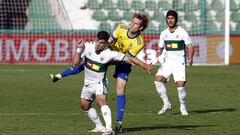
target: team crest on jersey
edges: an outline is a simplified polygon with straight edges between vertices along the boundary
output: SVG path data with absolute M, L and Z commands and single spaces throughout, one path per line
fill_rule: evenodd
M 176 35 L 177 40 L 179 37 L 179 35 Z
M 90 57 L 92 53 L 90 52 L 88 52 L 88 54 Z
M 130 47 L 134 44 L 130 43 L 129 46 Z

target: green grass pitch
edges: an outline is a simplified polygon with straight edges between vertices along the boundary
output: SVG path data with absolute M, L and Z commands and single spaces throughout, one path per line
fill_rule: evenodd
M 179 112 L 179 103 L 175 86 L 172 80 L 166 85 L 169 97 L 174 108 L 165 115 L 161 116 L 156 114 L 162 106 L 162 102 L 156 92 L 153 81 L 158 68 L 158 65 L 150 75 L 134 65 L 127 88 L 127 104 L 123 124 L 126 132 L 123 134 L 130 135 L 240 135 L 240 65 L 233 65 L 231 66 L 195 66 L 188 68 L 187 85 L 187 101 L 189 116 L 183 118 Z M 73 76 L 68 77 L 53 84 L 49 79 L 48 74 L 62 72 L 68 65 L 4 65 L 3 63 L 0 67 L 0 135 L 88 135 L 88 130 L 94 127 L 86 115 L 79 107 L 79 97 L 83 81 L 83 73 Z M 115 104 L 116 96 L 116 80 L 112 78 L 113 71 L 113 67 L 108 69 L 109 86 L 110 92 L 108 98 L 108 102 L 111 108 L 113 116 L 113 127 L 114 127 L 116 116 Z

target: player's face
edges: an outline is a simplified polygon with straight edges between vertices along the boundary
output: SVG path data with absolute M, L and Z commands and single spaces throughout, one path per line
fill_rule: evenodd
M 170 28 L 176 27 L 175 26 L 176 20 L 174 16 L 168 16 L 167 19 L 167 23 Z
M 103 39 L 97 39 L 96 42 L 96 46 L 95 47 L 96 51 L 101 51 L 107 46 L 108 42 Z
M 130 25 L 130 32 L 133 33 L 138 33 L 140 31 L 141 27 L 141 25 L 142 21 L 137 18 L 133 18 L 133 19 Z

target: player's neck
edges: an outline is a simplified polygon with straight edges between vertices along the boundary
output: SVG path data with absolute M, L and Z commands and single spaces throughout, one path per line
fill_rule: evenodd
M 129 31 L 128 30 L 127 35 L 129 38 L 134 38 L 138 36 L 140 34 L 138 32 L 134 33 L 133 33 Z
M 169 27 L 169 31 L 172 33 L 176 31 L 174 30 L 176 30 L 178 26 L 176 24 L 175 26 L 171 28 L 172 27 Z

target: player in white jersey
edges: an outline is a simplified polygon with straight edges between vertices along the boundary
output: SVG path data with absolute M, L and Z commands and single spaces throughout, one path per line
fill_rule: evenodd
M 97 38 L 95 42 L 89 42 L 83 43 L 83 41 L 79 41 L 77 45 L 77 51 L 73 57 L 73 67 L 77 67 L 81 60 L 84 59 L 84 85 L 82 89 L 80 105 L 83 110 L 87 112 L 90 119 L 95 123 L 96 127 L 95 129 L 91 130 L 91 132 L 104 132 L 103 135 L 113 134 L 112 129 L 112 124 L 111 111 L 106 102 L 106 98 L 108 90 L 107 89 L 106 72 L 110 62 L 115 61 L 124 61 L 129 63 L 133 63 L 141 67 L 145 70 L 149 72 L 153 70 L 153 65 L 149 64 L 146 64 L 138 59 L 134 57 L 111 50 L 108 45 L 108 41 L 109 37 L 108 33 L 104 31 L 100 31 L 97 35 Z M 101 110 L 106 126 L 106 131 L 104 129 L 96 111 L 91 105 L 92 101 L 96 98 L 97 105 Z
M 188 113 L 186 107 L 186 94 L 185 90 L 186 78 L 186 70 L 187 60 L 190 67 L 191 66 L 193 62 L 193 58 L 194 52 L 191 39 L 186 31 L 181 27 L 177 25 L 178 17 L 177 11 L 172 10 L 167 11 L 166 20 L 168 27 L 168 28 L 161 32 L 159 43 L 159 48 L 156 53 L 160 56 L 164 48 L 166 50 L 164 60 L 157 73 L 156 76 L 154 83 L 157 91 L 161 98 L 163 102 L 163 108 L 157 113 L 160 114 L 164 114 L 167 110 L 172 108 L 172 107 L 167 95 L 166 89 L 163 82 L 172 75 L 176 84 L 180 103 L 180 110 L 182 115 L 184 116 L 188 115 Z M 186 52 L 186 48 L 188 48 L 188 57 L 186 53 Z

